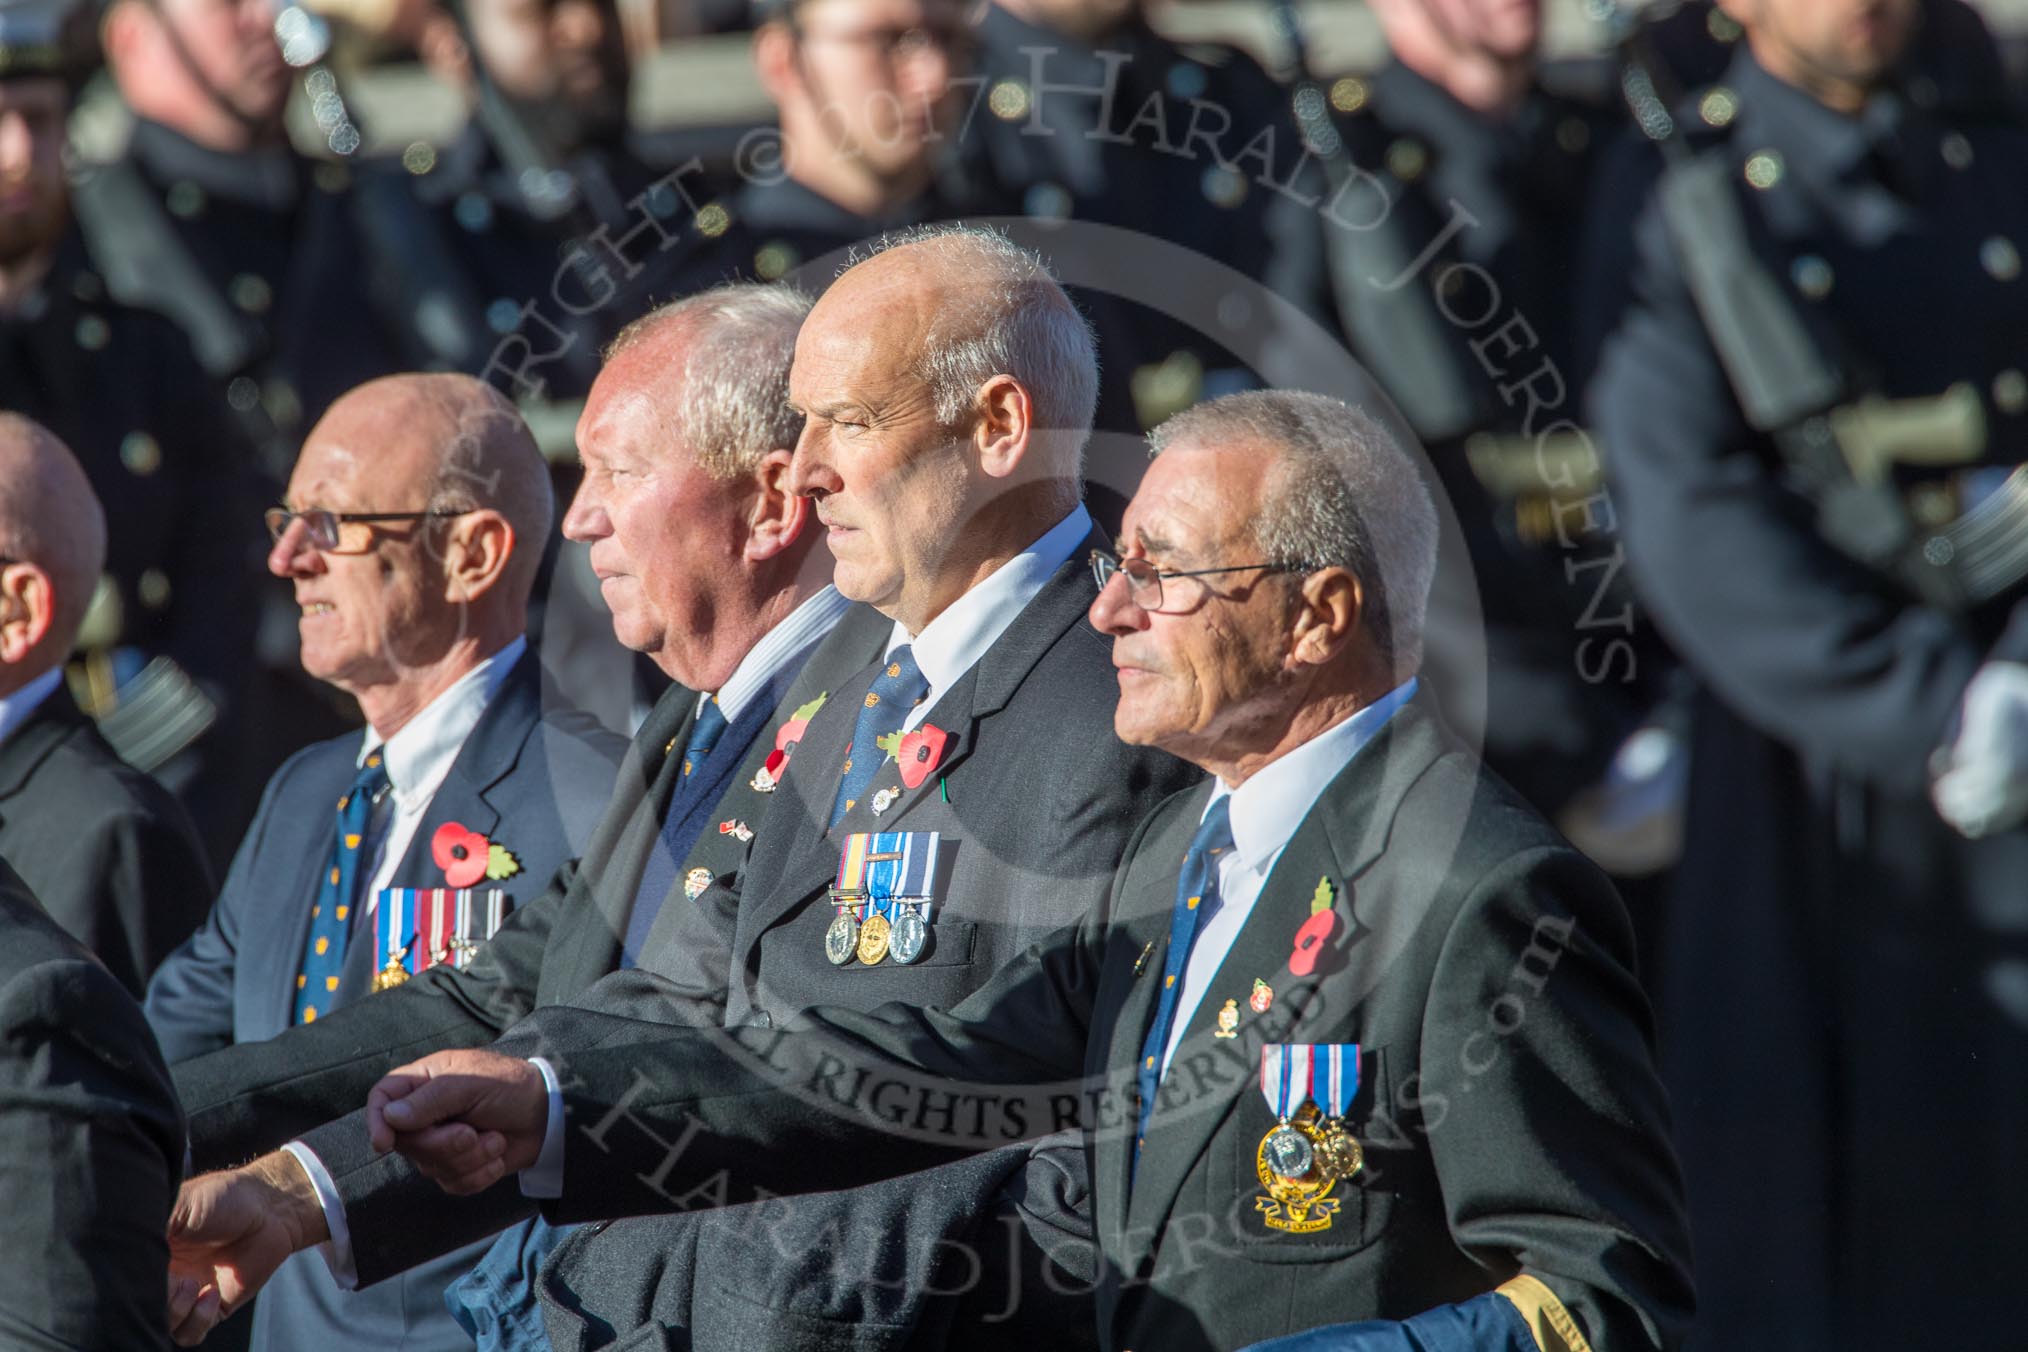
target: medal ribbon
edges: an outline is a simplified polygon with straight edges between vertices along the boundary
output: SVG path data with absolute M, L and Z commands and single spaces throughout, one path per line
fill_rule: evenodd
M 376 915 L 376 924 L 380 953 L 380 968 L 395 962 L 400 949 L 405 945 L 408 936 L 404 931 L 404 916 L 407 910 L 407 900 L 412 889 L 390 888 L 383 890 Z
M 1311 1098 L 1327 1116 L 1341 1118 L 1345 1116 L 1358 1092 L 1360 1073 L 1359 1044 L 1329 1044 L 1322 1048 L 1324 1054 L 1313 1062 Z
M 872 837 L 866 833 L 853 833 L 845 838 L 835 889 L 837 895 L 835 900 L 841 914 L 849 910 L 857 912 L 863 917 L 865 911 L 861 898 L 865 890 L 866 859 L 871 847 Z
M 903 837 L 905 842 L 900 895 L 915 905 L 924 922 L 930 921 L 933 902 L 933 891 L 940 845 L 940 832 L 907 832 Z
M 407 965 L 410 971 L 418 975 L 448 957 L 448 943 L 456 917 L 458 892 L 447 889 L 430 889 L 423 892 L 417 947 L 421 952 L 411 952 Z
M 1306 1102 L 1314 1103 L 1326 1116 L 1344 1118 L 1357 1094 L 1360 1080 L 1360 1044 L 1275 1044 L 1262 1047 L 1260 1086 L 1265 1101 L 1279 1121 L 1293 1117 Z

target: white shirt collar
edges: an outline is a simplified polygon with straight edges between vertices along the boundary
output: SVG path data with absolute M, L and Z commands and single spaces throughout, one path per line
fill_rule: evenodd
M 526 637 L 518 637 L 468 672 L 429 703 L 385 742 L 385 763 L 393 795 L 398 803 L 427 802 L 441 785 L 474 727 L 527 647 Z M 383 740 L 368 727 L 356 761 L 360 765 Z
M 1256 772 L 1235 791 L 1216 780 L 1205 811 L 1223 795 L 1231 798 L 1230 818 L 1236 853 L 1249 869 L 1259 874 L 1271 865 L 1327 787 L 1418 689 L 1417 677 L 1409 681 Z
M 950 604 L 917 635 L 912 636 L 896 621 L 886 649 L 887 653 L 906 643 L 928 684 L 931 702 L 971 669 L 1072 554 L 1094 527 L 1081 502 L 1057 525 Z
M 753 646 L 716 693 L 716 701 L 728 722 L 736 722 L 752 698 L 766 687 L 785 665 L 830 631 L 852 603 L 828 585 L 801 603 Z M 711 695 L 707 691 L 699 696 L 699 709 Z
M 0 743 L 4 743 L 35 711 L 54 691 L 62 676 L 62 669 L 60 665 L 32 679 L 12 694 L 0 698 Z

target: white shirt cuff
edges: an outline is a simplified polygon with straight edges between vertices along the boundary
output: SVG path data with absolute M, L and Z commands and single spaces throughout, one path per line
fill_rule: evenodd
M 336 1284 L 343 1290 L 357 1290 L 358 1282 L 344 1209 L 334 1182 L 317 1156 L 301 1141 L 290 1141 L 281 1148 L 293 1157 L 303 1169 L 312 1184 L 325 1217 L 331 1239 L 318 1246 Z
M 535 1163 L 520 1173 L 519 1184 L 522 1196 L 532 1199 L 554 1199 L 562 1196 L 564 1161 L 563 1104 L 559 1080 L 551 1065 L 542 1057 L 528 1058 L 542 1076 L 547 1093 L 547 1117 L 542 1145 Z

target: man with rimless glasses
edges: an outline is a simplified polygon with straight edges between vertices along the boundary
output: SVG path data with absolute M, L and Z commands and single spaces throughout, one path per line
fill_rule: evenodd
M 170 1063 L 302 1026 L 441 961 L 465 966 L 519 901 L 533 901 L 562 863 L 581 854 L 626 744 L 581 714 L 544 708 L 540 665 L 524 639 L 526 606 L 553 511 L 546 467 L 518 412 L 490 388 L 463 375 L 401 375 L 373 381 L 341 397 L 310 434 L 290 479 L 284 504 L 268 509 L 269 571 L 294 584 L 303 671 L 357 698 L 369 728 L 305 748 L 275 774 L 206 924 L 165 962 L 148 989 L 147 1014 Z M 293 1263 L 278 1273 L 255 1317 L 255 1348 L 348 1347 L 402 1335 L 412 1349 L 468 1346 L 440 1299 L 443 1287 L 478 1257 L 470 1248 L 369 1292 L 340 1291 L 320 1258 Z

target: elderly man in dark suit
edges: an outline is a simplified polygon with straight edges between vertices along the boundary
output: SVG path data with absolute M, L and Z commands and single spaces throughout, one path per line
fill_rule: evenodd
M 739 875 L 704 893 L 642 965 L 584 994 L 584 1003 L 674 1023 L 771 1027 L 810 1002 L 948 1004 L 979 987 L 1032 943 L 1098 904 L 1134 821 L 1194 773 L 1169 755 L 1117 741 L 1106 647 L 1086 625 L 1085 556 L 1099 542 L 1079 501 L 1079 462 L 1097 386 L 1090 332 L 1038 260 L 991 233 L 950 229 L 906 235 L 846 272 L 818 304 L 798 341 L 789 394 L 805 417 L 790 476 L 828 527 L 839 589 L 883 616 L 879 660 L 839 686 L 807 723 Z M 951 1331 L 1004 1312 L 1014 1271 L 1037 1275 L 1012 1312 L 961 1345 L 1090 1337 L 1088 1284 L 1040 1285 L 1052 1259 L 1077 1279 L 1090 1263 L 1074 1214 L 1084 1189 L 1081 1150 L 1067 1141 L 958 1162 L 932 1179 L 809 1202 L 768 1220 L 767 1243 L 757 1242 L 746 1217 L 590 1235 L 574 1270 L 593 1279 L 588 1326 L 662 1326 L 700 1346 L 795 1346 L 882 1338 L 939 1346 Z M 360 1274 L 392 1271 L 529 1208 L 512 1185 L 464 1207 L 447 1207 L 402 1160 L 375 1157 L 356 1113 L 304 1138 L 330 1166 Z M 279 1219 L 303 1182 L 262 1161 L 191 1190 L 182 1264 L 224 1281 L 235 1300 L 280 1248 L 332 1228 L 323 1209 L 305 1231 Z M 917 884 L 883 893 L 873 875 L 905 857 L 923 865 Z M 945 1265 L 974 1254 L 986 1284 L 954 1278 Z M 869 1251 L 888 1255 L 873 1271 L 833 1260 Z M 1038 746 L 1063 747 L 1048 774 L 1036 772 Z
M 610 794 L 584 793 L 572 810 L 605 801 L 603 814 L 585 847 L 533 901 L 517 907 L 466 969 L 440 964 L 371 1000 L 350 1003 L 265 1043 L 244 1043 L 178 1065 L 196 1167 L 220 1167 L 282 1144 L 330 1117 L 332 1105 L 360 1101 L 376 1077 L 420 1048 L 484 1043 L 537 1004 L 565 999 L 637 958 L 665 909 L 737 865 L 746 843 L 718 823 L 758 820 L 769 799 L 752 785 L 782 741 L 777 724 L 868 662 L 887 633 L 837 625 L 848 605 L 828 583 L 830 563 L 808 503 L 785 489 L 786 468 L 799 419 L 783 410 L 790 359 L 808 300 L 787 287 L 735 286 L 704 293 L 647 315 L 615 340 L 578 432 L 587 475 L 563 522 L 565 533 L 589 546 L 618 638 L 677 681 L 654 706 L 626 756 Z M 444 1265 L 427 1300 L 436 1302 L 455 1265 Z
M 179 805 L 153 780 L 124 764 L 74 705 L 62 676 L 106 560 L 106 524 L 99 502 L 76 458 L 56 437 L 30 419 L 0 412 L 0 849 L 52 916 L 101 960 L 136 999 L 156 966 L 201 920 L 214 887 L 193 827 Z
M 7 1262 L 0 1264 L 0 1345 L 29 1352 L 94 1352 L 114 1348 L 143 1352 L 169 1346 L 160 1295 L 168 1255 L 164 1234 L 182 1165 L 182 1120 L 162 1060 L 138 1008 L 106 970 L 44 913 L 17 873 L 0 861 L 0 1207 L 11 1237 Z
M 305 672 L 356 697 L 369 729 L 305 748 L 274 775 L 208 920 L 158 971 L 149 988 L 147 1014 L 172 1062 L 274 1036 L 332 1013 L 437 962 L 463 967 L 515 903 L 536 896 L 550 875 L 585 846 L 597 804 L 609 790 L 625 743 L 580 713 L 545 706 L 540 666 L 524 638 L 527 604 L 553 508 L 545 464 L 519 414 L 497 393 L 467 376 L 415 375 L 377 379 L 341 398 L 311 433 L 289 483 L 287 506 L 270 512 L 270 571 L 294 583 Z M 369 1294 L 345 1293 L 314 1258 L 291 1265 L 255 1314 L 255 1348 L 372 1346 L 402 1336 L 410 1347 L 460 1348 L 464 1338 L 441 1303 L 441 1289 L 474 1255 L 465 1254 Z
M 1172 420 L 1125 522 L 1123 557 L 1101 556 L 1093 621 L 1113 638 L 1121 737 L 1170 747 L 1217 776 L 1148 817 L 1127 851 L 1105 904 L 952 1010 L 811 1011 L 792 1029 L 678 1030 L 571 1008 L 530 1020 L 532 1062 L 490 1051 L 434 1055 L 376 1087 L 366 1116 L 375 1145 L 403 1151 L 457 1193 L 540 1162 L 549 1123 L 565 1121 L 559 1217 L 652 1209 L 709 1181 L 729 1200 L 838 1186 L 896 1174 L 1077 1118 L 1087 1135 L 1099 1245 L 1098 1328 L 1107 1347 L 1230 1348 L 1269 1338 L 1277 1351 L 1664 1349 L 1683 1337 L 1691 1302 L 1682 1202 L 1625 915 L 1606 879 L 1450 738 L 1414 682 L 1436 530 L 1416 469 L 1364 415 L 1319 395 L 1235 395 Z M 957 1110 L 926 1122 L 908 1106 L 942 1099 Z M 824 1112 L 810 1087 L 844 1081 Z

